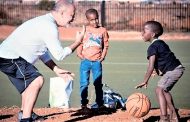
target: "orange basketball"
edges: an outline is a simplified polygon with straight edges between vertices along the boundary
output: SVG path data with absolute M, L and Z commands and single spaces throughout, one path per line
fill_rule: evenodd
M 140 118 L 141 117 L 145 116 L 149 112 L 151 105 L 149 98 L 145 95 L 141 93 L 133 93 L 133 94 L 129 96 L 126 102 L 126 109 L 129 114 L 130 115 L 134 117 Z

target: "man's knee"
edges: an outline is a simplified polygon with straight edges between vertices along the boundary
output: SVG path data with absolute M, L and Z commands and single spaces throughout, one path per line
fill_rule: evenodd
M 37 88 L 41 88 L 42 87 L 44 82 L 44 78 L 42 76 L 38 76 L 35 80 L 34 78 L 34 81 L 30 84 L 33 85 Z

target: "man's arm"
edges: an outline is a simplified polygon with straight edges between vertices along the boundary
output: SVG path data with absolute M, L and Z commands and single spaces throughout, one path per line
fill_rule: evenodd
M 53 72 L 56 65 L 57 66 L 53 60 L 52 59 L 50 60 L 46 62 L 45 61 L 45 65 L 49 67 Z
M 64 70 L 58 67 L 52 59 L 48 61 L 44 64 L 47 66 L 53 71 L 57 74 L 70 74 L 72 73 L 66 70 Z
M 69 75 L 74 76 L 74 74 L 66 70 L 64 70 L 58 67 L 55 62 L 50 58 L 52 57 L 50 57 L 48 52 L 45 53 L 45 54 L 40 57 L 41 61 L 48 67 L 58 75 L 56 76 L 63 77 L 64 78 L 66 74 Z
M 82 43 L 83 38 L 86 31 L 86 27 L 84 25 L 83 28 L 81 32 L 77 32 L 76 35 L 76 41 L 68 47 L 72 50 L 73 53 L 77 47 Z
M 47 36 L 44 36 L 44 42 L 45 42 L 48 49 L 52 55 L 56 60 L 61 61 L 66 57 L 68 56 L 80 45 L 84 35 L 85 31 L 85 27 L 84 25 L 82 32 L 77 32 L 76 41 L 69 46 L 68 46 L 64 48 L 61 45 L 57 32 L 52 31 L 50 35 L 49 33 L 49 36 L 45 37 Z
M 53 60 L 51 58 L 47 50 L 43 55 L 40 56 L 40 60 L 47 66 L 52 70 L 53 70 L 55 66 L 57 66 Z
M 57 74 L 57 76 L 64 78 L 67 76 L 65 75 L 70 75 L 72 78 L 74 75 L 74 73 L 72 73 L 69 71 L 62 69 L 56 65 L 54 61 L 52 59 L 48 61 L 44 64 L 47 66 Z

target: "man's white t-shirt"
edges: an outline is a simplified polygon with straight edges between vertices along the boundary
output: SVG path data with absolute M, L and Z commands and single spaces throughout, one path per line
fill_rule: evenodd
M 48 53 L 48 51 L 50 52 L 55 59 L 59 61 L 64 59 L 64 58 L 72 53 L 72 50 L 68 47 L 63 48 L 60 41 L 59 40 L 59 35 L 57 26 L 55 21 L 51 13 L 48 13 L 48 14 L 37 17 L 33 19 L 27 21 L 21 25 L 5 40 L 4 40 L 0 46 L 0 57 L 10 59 L 15 59 L 21 57 L 23 58 L 30 63 L 34 63 L 40 58 L 43 62 L 47 62 L 51 59 Z

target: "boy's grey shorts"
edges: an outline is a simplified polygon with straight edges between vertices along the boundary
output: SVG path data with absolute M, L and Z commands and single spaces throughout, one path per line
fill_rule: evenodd
M 175 84 L 180 78 L 182 76 L 185 69 L 182 65 L 180 65 L 173 70 L 174 71 L 169 71 L 164 74 L 158 82 L 158 86 L 164 89 L 164 91 L 168 92 L 169 91 L 172 89 Z
M 5 59 L 0 57 L 0 71 L 1 71 L 7 75 L 9 79 L 15 87 L 16 87 L 20 94 L 28 87 L 31 82 L 39 76 L 41 76 L 41 75 L 38 71 L 36 67 L 29 63 L 24 59 L 20 57 L 17 59 Z

